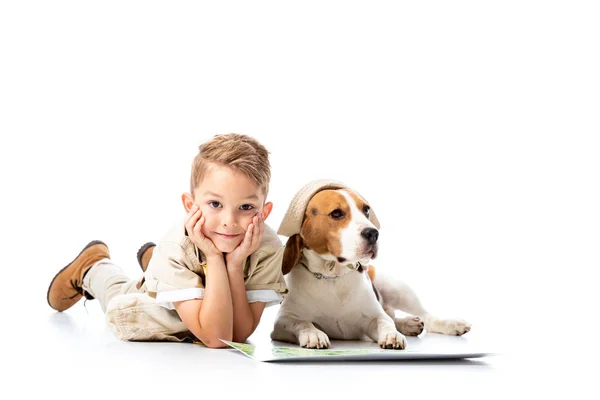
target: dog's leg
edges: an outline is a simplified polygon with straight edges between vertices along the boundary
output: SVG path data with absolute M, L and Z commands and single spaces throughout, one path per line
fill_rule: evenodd
M 425 327 L 425 321 L 420 317 L 427 314 L 421 305 L 419 300 L 414 292 L 406 285 L 398 281 L 391 283 L 384 281 L 388 284 L 381 285 L 376 283 L 376 286 L 380 293 L 382 298 L 382 305 L 385 311 L 395 322 L 396 329 L 406 336 L 417 336 L 421 334 Z M 412 315 L 403 318 L 396 316 L 396 310 L 401 310 Z M 409 303 L 412 311 L 407 311 L 406 303 Z
M 393 320 L 386 314 L 382 313 L 382 314 L 368 321 L 366 326 L 365 332 L 370 338 L 378 343 L 381 348 L 394 349 L 406 349 L 406 338 L 396 330 Z
M 468 322 L 458 319 L 441 319 L 431 314 L 425 310 L 415 292 L 407 285 L 402 282 L 379 274 L 374 283 L 382 297 L 383 306 L 387 313 L 394 318 L 398 329 L 405 334 L 409 334 L 408 332 L 418 330 L 418 326 L 424 323 L 424 329 L 428 332 L 460 336 L 470 331 L 471 326 Z M 400 310 L 415 317 L 399 318 L 395 318 L 395 310 Z M 417 316 L 422 322 L 413 319 Z
M 394 320 L 395 324 L 397 330 L 406 336 L 417 336 L 423 332 L 424 328 L 424 323 L 419 316 L 410 316 L 402 318 L 396 317 L 396 308 L 390 307 L 386 305 L 385 312 Z
M 330 348 L 331 345 L 328 336 L 323 332 L 315 327 L 313 323 L 309 321 L 304 321 L 288 316 L 284 315 L 277 318 L 271 337 L 272 340 L 286 341 L 287 342 L 294 343 L 306 348 L 315 348 L 319 349 L 324 348 Z
M 459 319 L 441 319 L 431 315 L 429 315 L 425 320 L 425 328 L 428 332 L 437 333 L 448 335 L 461 336 L 470 331 L 472 326 L 466 321 Z

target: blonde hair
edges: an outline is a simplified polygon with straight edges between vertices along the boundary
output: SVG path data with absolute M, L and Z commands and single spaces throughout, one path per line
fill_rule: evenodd
M 231 133 L 227 134 L 216 135 L 210 140 L 204 143 L 199 146 L 199 152 L 194 159 L 192 165 L 190 184 L 191 193 L 198 187 L 204 177 L 209 165 L 212 163 L 229 167 L 243 173 L 255 183 L 267 196 L 271 175 L 269 157 L 269 153 L 265 147 L 252 137 L 242 134 Z

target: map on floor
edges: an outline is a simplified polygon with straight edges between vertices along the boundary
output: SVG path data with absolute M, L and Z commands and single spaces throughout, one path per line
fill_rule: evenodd
M 349 346 L 335 346 L 344 348 L 316 349 L 309 349 L 298 347 L 286 347 L 267 343 L 259 345 L 248 343 L 240 343 L 223 340 L 223 342 L 247 356 L 258 361 L 270 362 L 293 361 L 303 361 L 307 360 L 316 361 L 385 360 L 405 360 L 428 359 L 432 360 L 478 358 L 493 355 L 487 352 L 469 350 L 461 346 L 449 346 L 445 349 L 437 348 L 428 350 L 419 346 L 414 349 L 410 349 L 410 344 L 406 350 L 391 350 L 370 346 L 375 343 L 361 342 L 346 342 Z

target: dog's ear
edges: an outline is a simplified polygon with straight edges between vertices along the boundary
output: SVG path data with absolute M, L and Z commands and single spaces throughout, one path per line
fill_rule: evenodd
M 300 234 L 294 234 L 287 240 L 283 256 L 282 269 L 283 276 L 290 272 L 293 267 L 300 261 L 302 248 L 303 248 L 304 244 Z

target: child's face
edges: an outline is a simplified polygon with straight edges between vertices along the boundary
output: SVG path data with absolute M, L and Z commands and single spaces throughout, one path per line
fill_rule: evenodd
M 202 181 L 193 193 L 193 197 L 189 203 L 184 200 L 186 211 L 194 204 L 198 205 L 205 219 L 202 229 L 202 233 L 213 242 L 220 251 L 227 253 L 232 251 L 242 242 L 247 229 L 255 215 L 262 212 L 267 216 L 270 211 L 270 203 L 265 206 L 265 195 L 258 186 L 242 173 L 230 168 L 213 164 L 208 168 Z

